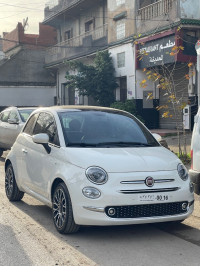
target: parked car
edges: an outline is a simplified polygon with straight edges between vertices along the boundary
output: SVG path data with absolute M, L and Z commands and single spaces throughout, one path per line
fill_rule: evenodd
M 25 123 L 27 119 L 31 113 L 35 108 L 24 108 L 10 107 L 3 110 L 0 114 L 0 157 L 2 156 L 3 152 L 4 151 L 10 149 L 15 141 L 17 137 Z
M 185 219 L 192 213 L 194 206 L 193 186 L 191 185 L 187 170 L 178 158 L 171 152 L 159 144 L 150 132 L 139 120 L 129 113 L 114 109 L 97 107 L 63 106 L 38 109 L 32 113 L 8 155 L 5 164 L 5 192 L 10 201 L 20 201 L 26 193 L 41 201 L 52 208 L 54 225 L 60 233 L 75 233 L 81 225 L 119 225 L 176 221 L 181 221 Z
M 199 195 L 200 193 L 200 109 L 199 109 L 197 114 L 194 119 L 194 125 L 192 134 L 191 145 L 191 168 L 189 171 L 190 178 L 194 185 L 194 192 Z

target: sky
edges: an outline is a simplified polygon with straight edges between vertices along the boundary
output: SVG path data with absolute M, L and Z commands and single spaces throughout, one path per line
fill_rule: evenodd
M 26 33 L 31 33 L 38 34 L 39 32 L 39 22 L 42 22 L 44 18 L 44 12 L 45 4 L 50 1 L 48 0 L 0 0 L 0 35 L 2 36 L 3 31 L 4 32 L 9 32 L 15 29 L 19 21 L 23 24 L 23 20 L 27 18 L 28 16 L 28 24 L 25 30 Z M 52 2 L 56 0 L 51 0 Z

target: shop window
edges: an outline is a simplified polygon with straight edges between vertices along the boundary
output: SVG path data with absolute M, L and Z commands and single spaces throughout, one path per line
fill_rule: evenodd
M 120 68 L 125 67 L 125 52 L 121 52 L 123 53 L 118 53 L 117 56 L 117 67 Z
M 117 40 L 125 38 L 125 20 L 123 19 L 124 20 L 120 20 L 116 22 L 116 30 Z

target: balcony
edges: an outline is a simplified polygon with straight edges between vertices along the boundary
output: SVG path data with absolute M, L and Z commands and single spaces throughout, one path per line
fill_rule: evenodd
M 137 26 L 138 32 L 142 33 L 146 31 L 150 30 L 167 25 L 168 23 L 169 25 L 169 21 L 173 21 L 176 19 L 177 13 L 177 4 L 178 0 L 161 0 L 138 10 L 137 19 Z
M 94 52 L 102 47 L 107 45 L 107 32 L 108 28 L 107 24 L 104 24 L 104 25 L 91 31 L 86 32 L 80 35 L 60 43 L 48 49 L 47 49 L 46 53 L 45 60 L 46 65 L 57 63 L 62 62 L 60 61 L 67 60 L 73 58 L 77 58 L 88 54 Z

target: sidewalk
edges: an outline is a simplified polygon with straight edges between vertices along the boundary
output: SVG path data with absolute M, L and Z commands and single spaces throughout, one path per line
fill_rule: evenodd
M 162 136 L 162 138 L 166 140 L 169 147 L 172 152 L 178 153 L 179 149 L 178 148 L 178 139 L 176 130 L 160 129 L 155 129 L 150 131 L 153 133 L 156 133 Z M 186 139 L 185 137 L 186 145 L 186 149 L 187 153 L 190 153 L 191 142 L 192 132 L 186 132 Z M 184 137 L 181 133 L 180 137 L 181 147 L 183 151 L 184 145 Z

